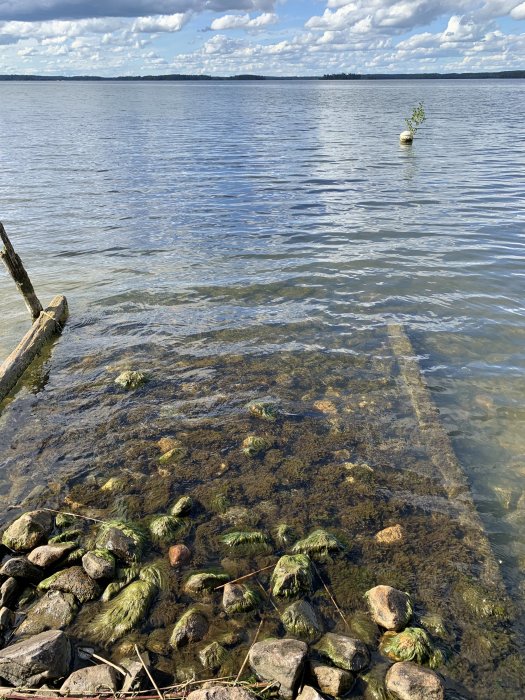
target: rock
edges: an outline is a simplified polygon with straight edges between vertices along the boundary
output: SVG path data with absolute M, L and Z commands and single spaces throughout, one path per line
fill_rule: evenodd
M 277 596 L 293 597 L 302 593 L 308 593 L 312 586 L 313 576 L 311 562 L 308 556 L 304 554 L 282 556 L 277 563 L 271 577 L 271 581 L 272 595 Z
M 280 685 L 279 694 L 285 698 L 292 698 L 297 683 L 303 669 L 308 649 L 306 643 L 297 640 L 287 639 L 275 639 L 271 638 L 254 644 L 249 651 L 249 662 L 252 669 L 262 680 L 276 682 Z
M 199 654 L 199 658 L 204 668 L 212 673 L 218 670 L 228 658 L 228 652 L 216 641 L 203 648 Z
M 328 658 L 336 666 L 345 670 L 356 672 L 363 670 L 370 662 L 370 654 L 366 645 L 359 640 L 339 634 L 327 633 L 321 639 L 315 647 L 316 651 L 322 656 Z
M 49 587 L 50 590 L 56 590 L 71 593 L 82 603 L 99 598 L 102 592 L 98 584 L 86 574 L 82 567 L 78 566 L 74 566 L 63 571 L 53 580 Z
M 15 578 L 11 577 L 2 583 L 0 590 L 0 607 L 9 606 L 13 603 L 15 599 L 19 589 L 19 584 Z
M 207 592 L 212 590 L 216 587 L 228 582 L 229 578 L 228 574 L 211 571 L 204 571 L 192 575 L 185 581 L 183 588 L 184 592 L 193 595 Z
M 402 132 L 401 133 L 399 139 L 401 144 L 411 144 L 413 141 L 413 135 L 411 131 L 407 130 L 406 130 Z
M 310 671 L 312 678 L 321 691 L 329 695 L 336 697 L 341 697 L 350 691 L 354 684 L 355 678 L 353 674 L 342 669 L 332 667 L 313 660 L 310 660 Z
M 222 605 L 224 609 L 228 614 L 232 614 L 249 611 L 255 608 L 259 601 L 259 596 L 254 590 L 242 584 L 233 584 L 229 583 L 224 586 L 223 591 Z
M 194 691 L 187 696 L 187 700 L 256 700 L 256 696 L 252 693 L 240 687 L 226 686 L 212 686 Z
M 202 613 L 192 607 L 179 619 L 174 628 L 169 643 L 172 648 L 176 648 L 185 644 L 197 642 L 204 638 L 208 631 L 208 621 Z
M 387 673 L 385 681 L 387 689 L 396 700 L 444 700 L 445 696 L 444 686 L 439 676 L 434 672 L 429 669 L 423 668 L 412 662 L 399 662 L 392 665 Z
M 311 686 L 305 685 L 302 690 L 300 694 L 298 695 L 296 700 L 324 700 L 323 696 L 321 695 L 313 688 Z
M 62 631 L 52 630 L 36 635 L 7 647 L 0 651 L 0 677 L 17 686 L 35 687 L 44 680 L 61 678 L 68 673 L 71 659 L 71 650 L 70 643 L 67 637 Z
M 71 542 L 65 542 L 63 543 L 41 545 L 28 554 L 28 560 L 32 563 L 40 567 L 45 568 L 49 567 L 61 560 L 68 553 L 75 549 L 76 545 Z
M 375 538 L 376 541 L 381 544 L 391 544 L 400 543 L 405 540 L 405 534 L 404 530 L 401 525 L 398 524 L 393 526 L 386 528 L 376 533 Z
M 191 552 L 187 546 L 183 544 L 177 544 L 170 547 L 168 552 L 169 562 L 172 567 L 177 568 L 185 564 L 190 560 L 191 556 Z
M 49 630 L 63 629 L 71 623 L 79 610 L 73 593 L 66 593 L 56 590 L 48 591 L 48 592 L 29 609 L 27 616 L 19 626 L 16 633 L 18 637 L 25 635 L 34 635 Z
M 82 565 L 85 572 L 93 579 L 113 578 L 115 571 L 115 560 L 112 554 L 104 550 L 94 550 L 86 553 L 82 558 Z
M 105 664 L 101 664 L 74 671 L 66 680 L 60 688 L 60 693 L 79 696 L 88 695 L 95 695 L 102 692 L 106 692 L 114 693 L 118 687 L 118 677 L 115 669 Z
M 30 562 L 24 557 L 14 557 L 5 562 L 0 571 L 0 576 L 4 576 L 24 579 L 37 584 L 43 577 L 43 571 Z
M 33 511 L 24 514 L 12 523 L 4 532 L 2 536 L 2 543 L 9 549 L 16 551 L 27 551 L 33 549 L 43 541 L 51 533 L 53 526 L 53 518 L 52 514 L 46 511 Z
M 125 658 L 120 661 L 119 665 L 126 670 L 126 675 L 121 689 L 122 693 L 127 693 L 133 691 L 141 690 L 141 682 L 145 675 L 144 667 L 137 658 Z M 149 668 L 150 662 L 150 658 L 147 651 L 142 651 L 141 655 L 145 665 Z
M 15 613 L 7 607 L 2 607 L 0 610 L 0 631 L 5 631 L 3 630 L 9 629 L 13 626 L 15 619 Z
M 133 538 L 125 534 L 118 527 L 111 527 L 106 530 L 101 537 L 97 538 L 97 548 L 109 550 L 112 553 L 119 559 L 127 563 L 132 563 L 136 560 L 138 548 L 137 544 Z
M 412 617 L 413 611 L 413 605 L 410 596 L 406 593 L 385 585 L 379 585 L 366 592 L 365 596 L 369 606 L 372 617 L 377 624 L 389 630 L 401 631 L 409 622 Z
M 172 506 L 170 510 L 170 514 L 175 517 L 187 516 L 190 512 L 193 506 L 193 500 L 188 496 L 183 496 Z
M 323 627 L 315 611 L 308 602 L 303 600 L 295 602 L 286 608 L 281 617 L 283 623 L 288 633 L 307 642 L 312 642 L 318 639 L 323 633 Z
M 133 390 L 141 386 L 148 381 L 147 376 L 143 373 L 139 371 L 123 371 L 115 380 L 115 384 L 127 390 Z

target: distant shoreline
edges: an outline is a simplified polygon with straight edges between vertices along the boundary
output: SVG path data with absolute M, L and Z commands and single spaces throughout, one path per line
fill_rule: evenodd
M 282 76 L 244 75 L 222 76 L 174 74 L 160 75 L 130 76 L 115 76 L 111 77 L 93 76 L 58 76 L 24 75 L 15 74 L 9 75 L 0 75 L 0 81 L 88 81 L 92 82 L 131 81 L 210 81 L 214 82 L 235 81 L 266 81 L 270 80 L 287 81 L 293 80 L 308 81 L 340 81 L 383 80 L 430 80 L 445 79 L 449 80 L 480 79 L 525 79 L 525 70 L 514 70 L 510 71 L 455 73 L 411 73 L 381 74 L 352 74 L 348 73 L 328 74 L 321 76 Z

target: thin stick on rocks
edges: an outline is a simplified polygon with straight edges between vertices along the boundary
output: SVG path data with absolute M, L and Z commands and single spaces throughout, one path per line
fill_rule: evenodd
M 218 590 L 223 588 L 227 585 L 237 583 L 252 577 L 262 572 L 275 568 L 275 563 L 266 567 L 260 569 L 228 582 L 228 583 L 215 587 L 214 590 Z
M 165 700 L 153 677 L 150 672 L 141 655 L 138 648 L 137 644 L 134 645 L 135 650 L 140 662 L 144 669 L 157 693 L 160 700 Z
M 91 653 L 90 656 L 95 659 L 102 662 L 118 671 L 121 674 L 125 676 L 127 675 L 127 671 L 125 669 L 118 665 L 114 663 L 95 653 Z
M 312 562 L 317 575 L 336 610 L 342 619 L 347 629 L 349 627 L 348 623 L 343 613 L 339 607 L 336 601 L 325 582 L 318 568 L 314 562 Z
M 63 515 L 71 516 L 77 518 L 95 522 L 103 523 L 106 521 L 99 519 L 95 518 L 81 515 L 69 512 L 47 508 L 42 508 L 41 510 Z
M 237 684 L 241 676 L 248 661 L 250 651 L 253 646 L 257 641 L 260 632 L 264 621 L 264 616 L 262 616 L 257 630 L 253 641 L 249 648 L 242 665 L 238 673 L 234 683 Z

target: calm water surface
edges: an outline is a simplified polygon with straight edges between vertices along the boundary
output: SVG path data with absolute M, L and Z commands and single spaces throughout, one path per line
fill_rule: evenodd
M 355 83 L 129 84 L 0 84 L 0 217 L 28 269 L 43 302 L 60 292 L 68 296 L 72 316 L 43 377 L 35 377 L 34 393 L 24 390 L 0 419 L 0 438 L 5 447 L 4 472 L 17 469 L 15 428 L 41 421 L 41 397 L 67 385 L 69 368 L 89 357 L 87 378 L 100 382 L 109 367 L 164 353 L 207 357 L 295 351 L 353 353 L 362 338 L 380 337 L 389 319 L 405 324 L 470 485 L 512 597 L 519 601 L 525 596 L 525 321 L 524 316 L 525 134 L 519 117 L 525 102 L 524 81 L 404 81 Z M 0 275 L 0 356 L 6 356 L 28 326 L 27 314 L 9 278 Z M 428 119 L 411 148 L 398 145 L 404 117 L 420 99 L 425 103 Z M 107 417 L 95 407 L 84 415 L 84 430 Z M 73 472 L 80 455 L 66 457 Z M 168 362 L 162 370 L 171 379 Z

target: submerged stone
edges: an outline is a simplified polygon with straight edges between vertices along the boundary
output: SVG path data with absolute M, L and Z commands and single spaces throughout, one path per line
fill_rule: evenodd
M 330 552 L 336 552 L 344 549 L 343 544 L 332 534 L 323 529 L 319 528 L 312 532 L 305 538 L 297 542 L 292 549 L 292 553 L 302 553 L 310 555 L 315 554 L 321 554 L 326 556 Z
M 335 697 L 341 697 L 351 690 L 355 682 L 355 676 L 351 673 L 345 670 L 327 665 L 314 660 L 310 660 L 310 673 L 315 684 L 322 692 Z
M 17 630 L 17 636 L 32 635 L 38 634 L 47 630 L 58 629 L 63 629 L 69 625 L 75 617 L 78 611 L 78 607 L 75 597 L 70 593 L 52 590 L 48 592 L 29 609 L 26 617 L 19 626 Z
M 0 651 L 0 676 L 16 686 L 35 687 L 43 681 L 63 677 L 68 673 L 71 659 L 71 649 L 69 640 L 62 631 L 53 630 L 41 633 L 7 647 Z
M 209 671 L 212 672 L 216 671 L 224 664 L 228 657 L 228 653 L 216 640 L 204 648 L 199 654 L 199 658 L 204 668 Z
M 402 543 L 405 539 L 405 534 L 404 530 L 401 525 L 398 524 L 393 526 L 388 527 L 376 533 L 375 538 L 376 541 L 381 544 L 391 544 Z
M 336 666 L 345 670 L 356 672 L 363 670 L 370 662 L 370 654 L 366 645 L 359 640 L 339 634 L 327 633 L 321 639 L 315 647 L 315 649 L 320 655 L 329 659 Z
M 187 546 L 183 544 L 177 544 L 170 547 L 168 551 L 168 556 L 171 567 L 177 568 L 184 565 L 190 560 L 191 556 L 191 552 Z
M 147 540 L 147 536 L 143 529 L 131 523 L 116 520 L 105 523 L 100 527 L 97 534 L 96 543 L 97 548 L 108 550 L 112 553 L 119 559 L 127 563 L 132 563 L 140 559 L 143 548 Z
M 390 630 L 401 631 L 410 622 L 413 612 L 413 605 L 410 596 L 406 593 L 385 585 L 379 585 L 366 592 L 365 596 L 373 619 L 380 626 Z
M 232 614 L 250 611 L 257 607 L 260 599 L 256 591 L 245 585 L 228 583 L 224 586 L 222 604 L 224 609 L 227 613 Z
M 248 404 L 248 412 L 254 417 L 270 422 L 275 422 L 279 414 L 279 409 L 277 405 L 270 402 L 256 401 Z
M 147 375 L 142 372 L 129 370 L 121 373 L 115 380 L 115 384 L 116 384 L 126 390 L 133 390 L 138 388 L 148 381 Z
M 297 684 L 303 669 L 308 649 L 306 643 L 297 640 L 287 639 L 270 639 L 252 644 L 249 653 L 249 663 L 252 669 L 261 680 L 274 682 L 279 684 L 279 694 L 285 698 L 292 698 Z
M 207 618 L 199 610 L 192 608 L 183 615 L 176 624 L 171 635 L 169 643 L 172 648 L 176 648 L 183 645 L 200 641 L 207 634 L 209 626 Z
M 443 657 L 441 653 L 433 648 L 432 642 L 425 631 L 420 628 L 408 627 L 401 632 L 397 633 L 392 631 L 388 631 L 383 635 L 380 645 L 380 652 L 392 660 L 397 661 L 414 661 L 419 664 L 427 663 L 433 668 L 443 662 Z
M 261 455 L 269 449 L 270 445 L 267 440 L 261 437 L 252 435 L 245 438 L 242 444 L 242 452 L 247 456 L 252 458 Z
M 209 572 L 202 572 L 191 575 L 184 585 L 184 591 L 191 594 L 202 593 L 213 589 L 225 583 L 229 580 L 229 576 L 225 573 Z
M 21 516 L 8 526 L 2 536 L 2 543 L 9 549 L 20 552 L 31 550 L 45 540 L 52 530 L 53 526 L 53 516 L 49 512 L 40 510 L 26 513 Z
M 391 695 L 397 700 L 444 700 L 445 695 L 443 682 L 437 674 L 429 669 L 423 668 L 412 662 L 400 662 L 392 665 L 386 674 L 385 685 Z
M 323 632 L 323 627 L 314 609 L 308 602 L 303 600 L 295 602 L 286 608 L 281 617 L 281 619 L 287 632 L 291 635 L 300 638 L 307 642 L 312 642 L 319 638 Z
M 177 500 L 170 510 L 170 515 L 177 517 L 181 516 L 185 516 L 189 514 L 193 506 L 193 500 L 188 496 L 184 496 Z
M 277 596 L 291 597 L 310 592 L 313 581 L 313 576 L 311 562 L 308 556 L 304 554 L 296 554 L 294 555 L 286 555 L 280 558 L 276 565 L 271 577 L 271 581 L 272 595 Z

